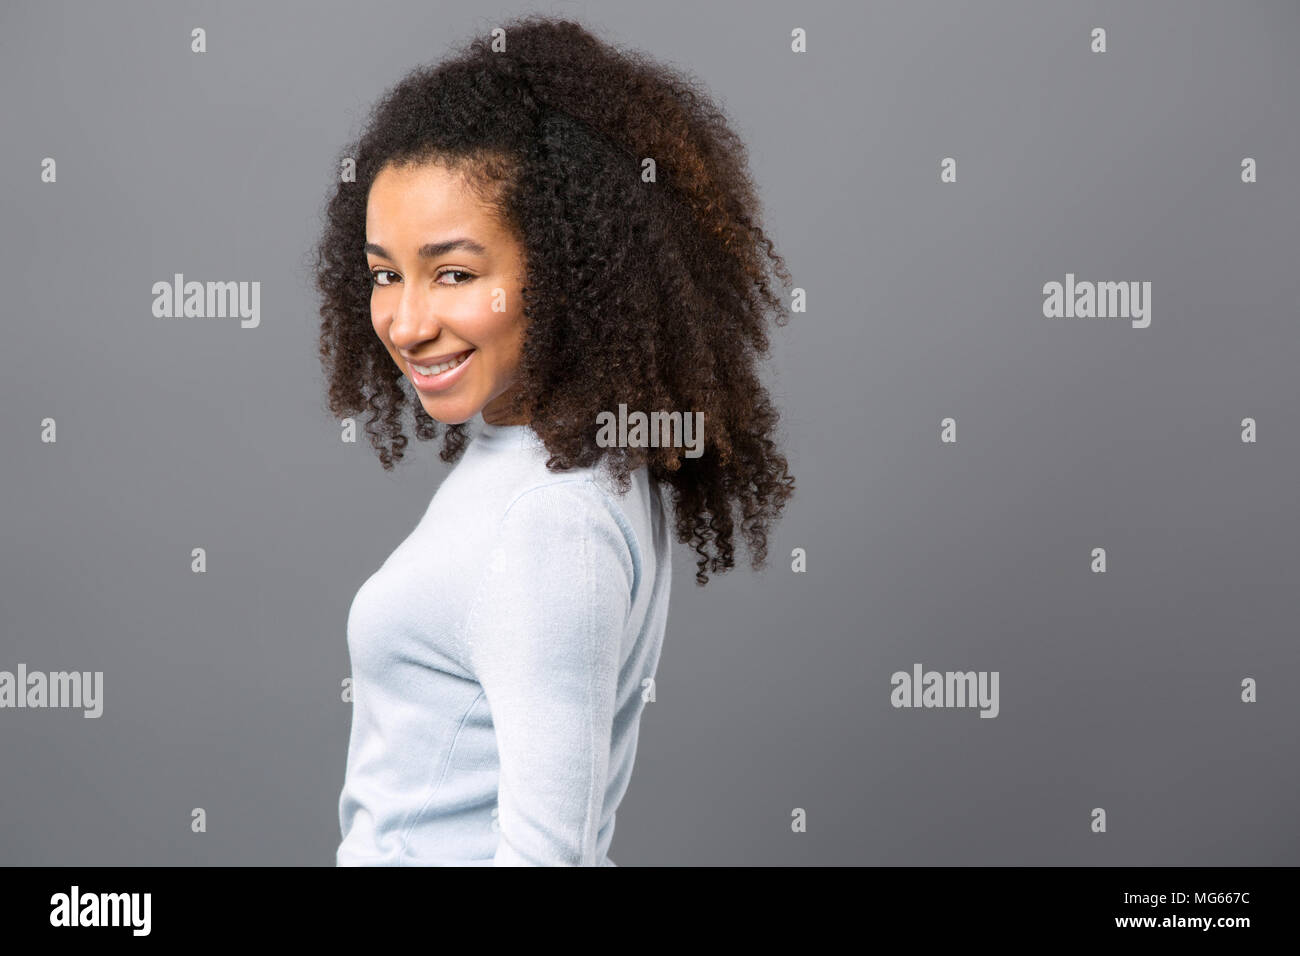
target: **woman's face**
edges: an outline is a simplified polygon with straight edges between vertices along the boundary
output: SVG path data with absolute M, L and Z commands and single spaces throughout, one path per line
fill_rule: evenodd
M 454 173 L 439 165 L 385 167 L 375 178 L 368 194 L 365 251 L 372 276 L 371 317 L 375 332 L 414 387 L 427 414 L 445 424 L 463 424 L 482 410 L 486 422 L 511 425 L 502 415 L 519 365 L 525 322 L 522 312 L 523 253 L 518 243 Z

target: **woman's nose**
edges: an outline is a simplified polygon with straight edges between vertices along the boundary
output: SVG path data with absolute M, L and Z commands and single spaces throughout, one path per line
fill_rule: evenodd
M 406 347 L 437 336 L 440 326 L 435 316 L 429 299 L 418 291 L 407 285 L 402 291 L 402 295 L 395 309 L 390 330 L 390 336 L 394 344 L 400 347 Z

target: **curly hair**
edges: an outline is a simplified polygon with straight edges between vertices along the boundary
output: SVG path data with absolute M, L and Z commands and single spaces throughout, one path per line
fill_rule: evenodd
M 755 367 L 769 348 L 767 318 L 782 326 L 789 319 L 768 272 L 793 285 L 784 262 L 758 224 L 759 204 L 747 168 L 746 148 L 695 80 L 636 53 L 612 47 L 575 22 L 532 15 L 505 24 L 506 50 L 493 51 L 493 39 L 475 38 L 446 61 L 411 72 L 377 102 L 360 137 L 339 155 L 355 161 L 355 182 L 340 181 L 328 203 L 313 267 L 321 304 L 320 356 L 328 379 L 328 406 L 337 418 L 370 412 L 365 430 L 386 471 L 403 457 L 406 380 L 369 324 L 371 280 L 363 253 L 368 191 L 381 169 L 436 161 L 461 172 L 470 188 L 518 238 L 526 265 L 522 298 L 526 327 L 517 377 L 520 409 L 546 447 L 553 472 L 593 465 L 604 457 L 622 492 L 632 470 L 645 466 L 655 482 L 671 485 L 676 536 L 697 554 L 697 583 L 734 567 L 733 534 L 737 517 L 755 569 L 766 563 L 768 530 L 794 491 L 794 480 L 774 439 L 779 418 Z M 689 459 L 677 447 L 599 447 L 595 416 L 623 403 L 632 408 L 703 411 L 709 434 L 703 454 Z M 457 461 L 469 440 L 464 424 L 448 424 L 440 458 Z M 436 439 L 439 424 L 412 400 L 415 437 Z M 655 161 L 652 181 L 641 180 L 646 158 Z

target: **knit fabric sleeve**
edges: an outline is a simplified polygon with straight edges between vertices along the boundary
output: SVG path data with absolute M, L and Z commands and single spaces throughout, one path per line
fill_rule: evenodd
M 634 579 L 632 548 L 605 495 L 587 478 L 533 487 L 516 498 L 502 517 L 495 544 L 461 630 L 461 643 L 469 668 L 484 689 L 495 732 L 499 757 L 497 820 L 500 836 L 493 864 L 519 866 L 598 866 L 597 839 L 606 784 L 623 634 L 629 617 Z

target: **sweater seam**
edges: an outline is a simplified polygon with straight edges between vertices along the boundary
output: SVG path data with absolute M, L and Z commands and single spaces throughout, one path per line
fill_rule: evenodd
M 473 618 L 482 597 L 484 587 L 490 578 L 494 560 L 501 545 L 502 529 L 509 514 L 521 499 L 532 492 L 565 484 L 586 483 L 593 483 L 590 477 L 569 478 L 529 487 L 516 495 L 503 511 L 497 522 L 493 535 L 493 542 L 487 554 L 475 585 L 472 598 L 466 612 L 457 623 L 453 632 L 455 644 L 462 659 L 461 664 L 469 674 L 477 679 L 470 650 L 464 639 L 466 626 Z
M 397 858 L 399 867 L 407 852 L 410 834 L 441 787 L 450 765 L 450 761 L 460 736 L 469 717 L 480 700 L 485 697 L 485 691 L 481 690 L 463 712 L 455 733 L 444 757 L 441 771 L 420 808 L 408 818 Z

